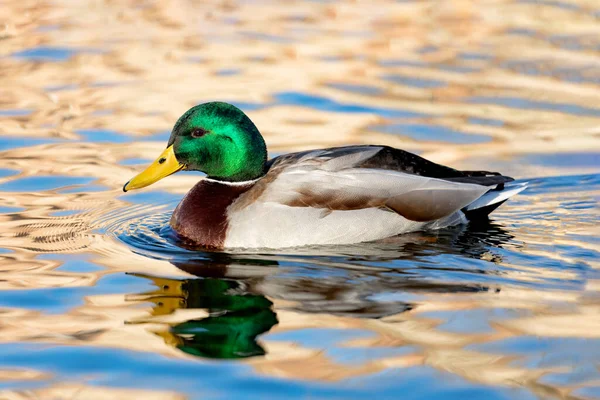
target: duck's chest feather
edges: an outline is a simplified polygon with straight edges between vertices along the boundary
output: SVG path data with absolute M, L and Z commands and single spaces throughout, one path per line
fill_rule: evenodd
M 233 185 L 207 180 L 203 180 L 196 184 L 185 196 L 173 212 L 170 222 L 171 227 L 182 237 L 199 245 L 214 248 L 223 248 L 228 228 L 227 208 L 241 195 L 252 187 L 252 183 L 245 185 Z

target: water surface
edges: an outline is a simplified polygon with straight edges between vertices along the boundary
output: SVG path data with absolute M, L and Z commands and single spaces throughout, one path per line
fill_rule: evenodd
M 340 398 L 384 398 L 600 399 L 600 248 L 599 244 L 600 152 L 600 35 L 599 8 L 592 1 L 503 1 L 483 4 L 460 0 L 445 8 L 437 2 L 381 1 L 367 3 L 338 1 L 248 2 L 104 2 L 7 2 L 0 54 L 0 398 Z M 121 185 L 162 152 L 173 122 L 190 106 L 207 100 L 228 100 L 245 110 L 264 134 L 272 155 L 309 148 L 366 143 L 394 145 L 456 168 L 498 170 L 530 185 L 527 190 L 498 209 L 489 221 L 355 245 L 251 251 L 211 252 L 182 245 L 167 226 L 171 212 L 200 174 L 180 173 L 142 191 L 124 194 Z

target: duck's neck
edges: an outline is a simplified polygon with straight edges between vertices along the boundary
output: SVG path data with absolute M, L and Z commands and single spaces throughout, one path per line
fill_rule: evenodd
M 223 248 L 228 226 L 227 209 L 238 197 L 248 190 L 255 184 L 256 180 L 241 182 L 226 182 L 210 179 L 204 179 L 198 183 L 189 191 L 176 208 L 171 218 L 170 225 L 183 239 L 197 245 L 212 248 Z
M 203 182 L 211 183 L 216 184 L 220 184 L 224 186 L 245 186 L 252 185 L 258 181 L 262 176 L 258 176 L 257 178 L 248 180 L 240 181 L 226 181 L 218 179 L 207 177 L 203 179 Z
M 235 146 L 231 145 L 223 148 L 218 154 L 218 156 L 209 157 L 199 169 L 207 174 L 209 178 L 225 182 L 234 182 L 238 183 L 258 179 L 266 173 L 267 151 L 266 145 L 259 131 L 254 126 L 254 129 L 247 128 L 242 130 L 243 134 L 239 133 L 239 130 L 234 130 L 229 134 L 236 139 Z

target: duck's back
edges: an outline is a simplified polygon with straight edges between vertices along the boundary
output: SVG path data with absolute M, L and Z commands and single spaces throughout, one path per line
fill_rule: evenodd
M 344 244 L 375 240 L 411 231 L 442 227 L 466 221 L 461 210 L 490 190 L 498 189 L 512 178 L 484 171 L 460 171 L 431 162 L 411 153 L 385 146 L 349 146 L 289 154 L 270 160 L 268 172 L 252 188 L 239 196 L 228 209 L 228 227 L 224 243 L 226 247 L 285 247 L 315 244 Z

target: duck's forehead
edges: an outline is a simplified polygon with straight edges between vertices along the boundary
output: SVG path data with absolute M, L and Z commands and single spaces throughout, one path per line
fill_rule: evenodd
M 185 113 L 179 118 L 174 127 L 174 131 L 178 128 L 184 128 L 205 123 L 209 121 L 215 117 L 215 114 L 210 108 L 207 104 L 202 104 L 192 108 Z
M 170 137 L 167 146 L 171 145 L 176 142 L 176 137 L 195 127 L 201 127 L 211 131 L 217 129 L 226 127 L 228 128 L 236 126 L 251 124 L 249 118 L 239 109 L 231 104 L 220 102 L 210 102 L 201 104 L 191 108 L 182 115 L 177 121 L 174 126 Z
M 189 127 L 199 123 L 203 118 L 202 114 L 199 109 L 199 106 L 197 106 L 192 108 L 185 113 L 178 119 L 173 128 L 170 137 L 168 141 L 167 147 L 173 144 L 177 136 L 188 129 Z

